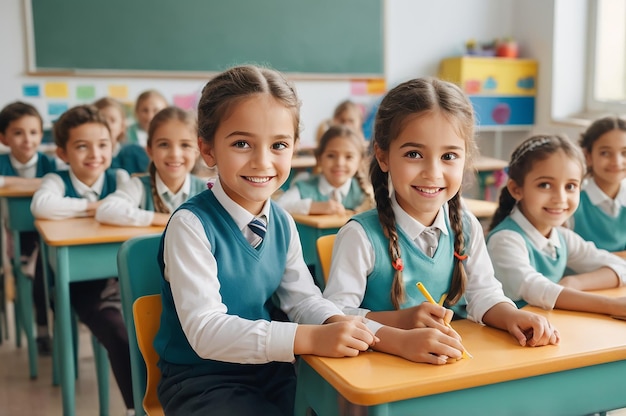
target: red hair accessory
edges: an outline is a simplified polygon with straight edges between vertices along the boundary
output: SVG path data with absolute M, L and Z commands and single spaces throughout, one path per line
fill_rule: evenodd
M 467 259 L 468 257 L 468 255 L 466 254 L 461 254 L 463 255 L 458 254 L 455 250 L 454 254 L 454 258 L 455 256 L 459 261 L 463 261 Z
M 403 260 L 399 257 L 392 262 L 392 264 L 393 268 L 398 271 L 403 271 L 404 266 L 403 264 Z

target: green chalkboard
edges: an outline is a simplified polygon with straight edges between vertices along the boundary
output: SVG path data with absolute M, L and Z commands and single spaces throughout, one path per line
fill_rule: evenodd
M 31 69 L 35 71 L 58 70 L 114 72 L 126 71 L 207 72 L 221 71 L 236 64 L 249 63 L 263 64 L 288 73 L 335 75 L 383 75 L 383 31 L 382 0 L 54 0 L 28 0 L 31 6 L 32 32 L 31 43 L 34 48 Z

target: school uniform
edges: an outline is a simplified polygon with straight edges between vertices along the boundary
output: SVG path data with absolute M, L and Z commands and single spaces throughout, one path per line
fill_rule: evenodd
M 113 156 L 110 168 L 115 169 L 124 169 L 130 174 L 147 172 L 150 160 L 146 151 L 145 148 L 137 144 L 127 143 L 119 147 L 118 153 Z
M 553 309 L 557 299 L 564 287 L 558 284 L 567 268 L 579 274 L 593 271 L 603 267 L 610 267 L 618 276 L 621 284 L 626 283 L 626 261 L 604 250 L 599 249 L 591 242 L 586 241 L 573 231 L 563 227 L 554 227 L 548 237 L 543 236 L 528 220 L 516 206 L 509 216 L 490 232 L 487 238 L 487 247 L 493 263 L 497 278 L 501 281 L 506 295 L 521 305 L 526 303 L 546 309 Z
M 311 205 L 313 201 L 320 202 L 327 201 L 333 198 L 342 203 L 346 209 L 354 210 L 362 204 L 366 196 L 361 188 L 357 179 L 353 178 L 337 188 L 333 187 L 323 175 L 313 175 L 312 177 L 295 182 L 277 201 L 280 206 L 287 211 L 293 214 L 301 214 L 305 215 L 309 214 Z
M 612 198 L 605 194 L 598 186 L 592 177 L 584 181 L 581 191 L 579 205 L 570 223 L 574 230 L 585 240 L 594 242 L 597 247 L 613 252 L 626 250 L 626 179 L 622 181 L 620 188 L 616 197 Z
M 272 414 L 292 414 L 295 388 L 293 344 L 298 323 L 321 324 L 331 316 L 341 314 L 335 305 L 323 299 L 304 262 L 295 222 L 287 213 L 270 200 L 266 203 L 260 215 L 267 220 L 267 233 L 256 250 L 246 239 L 252 236 L 247 224 L 255 217 L 227 196 L 219 180 L 211 188 L 186 201 L 172 216 L 162 239 L 159 259 L 163 277 L 162 286 L 163 308 L 160 328 L 154 343 L 159 356 L 162 375 L 158 393 L 167 414 L 215 414 L 219 415 Z M 273 296 L 292 322 L 271 321 L 270 317 L 274 308 Z
M 133 402 L 128 335 L 121 312 L 119 289 L 116 278 L 70 283 L 70 302 L 79 318 L 106 349 L 113 372 L 127 408 L 134 408 Z M 79 180 L 71 170 L 45 175 L 40 189 L 34 194 L 31 209 L 35 218 L 58 219 L 85 216 L 87 204 L 103 198 L 116 190 L 118 185 L 128 180 L 128 174 L 122 169 L 115 170 L 109 169 L 103 173 L 92 186 L 88 186 Z
M 127 128 L 126 133 L 126 144 L 136 144 L 140 146 L 145 148 L 147 144 L 148 133 L 142 129 L 136 122 Z
M 391 286 L 395 271 L 392 266 L 387 247 L 387 242 L 375 210 L 370 210 L 352 218 L 338 233 L 333 252 L 333 260 L 324 296 L 335 303 L 347 314 L 364 316 L 371 311 L 394 310 L 390 300 Z M 453 254 L 453 234 L 448 221 L 448 204 L 442 206 L 432 225 L 427 227 L 415 220 L 397 204 L 394 193 L 391 197 L 391 205 L 395 216 L 404 266 L 403 275 L 406 299 L 400 308 L 406 308 L 420 304 L 426 300 L 415 285 L 421 280 L 437 301 L 449 290 L 455 258 Z M 468 277 L 464 299 L 454 311 L 460 316 L 479 322 L 487 311 L 498 303 L 512 303 L 502 292 L 501 284 L 495 279 L 492 266 L 485 247 L 482 228 L 477 219 L 469 213 L 464 212 L 464 233 L 466 237 L 466 255 L 465 266 Z
M 128 226 L 148 226 L 152 224 L 155 209 L 150 174 L 139 177 L 134 177 L 120 186 L 115 192 L 109 195 L 98 208 L 95 215 L 96 220 L 103 223 Z M 156 171 L 155 176 L 155 185 L 157 193 L 164 205 L 168 208 L 170 213 L 174 212 L 179 206 L 189 198 L 207 189 L 206 181 L 193 175 L 188 174 L 180 190 L 175 193 L 171 192 L 161 179 L 160 175 Z

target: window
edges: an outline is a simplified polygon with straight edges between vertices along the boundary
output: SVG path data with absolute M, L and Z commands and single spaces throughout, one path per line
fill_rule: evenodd
M 587 88 L 587 105 L 589 111 L 597 111 L 617 113 L 626 113 L 626 0 L 596 0 L 591 2 L 590 19 L 590 41 L 589 78 Z

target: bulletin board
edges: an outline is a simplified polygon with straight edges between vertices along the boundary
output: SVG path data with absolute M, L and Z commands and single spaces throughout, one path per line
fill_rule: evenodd
M 332 78 L 371 78 L 383 76 L 383 0 L 110 0 L 104 1 L 82 0 L 25 0 L 29 43 L 29 70 L 34 73 L 59 72 L 75 73 L 88 72 L 109 75 L 155 71 L 170 74 L 218 72 L 236 64 L 251 63 L 265 65 L 295 75 L 326 76 Z

